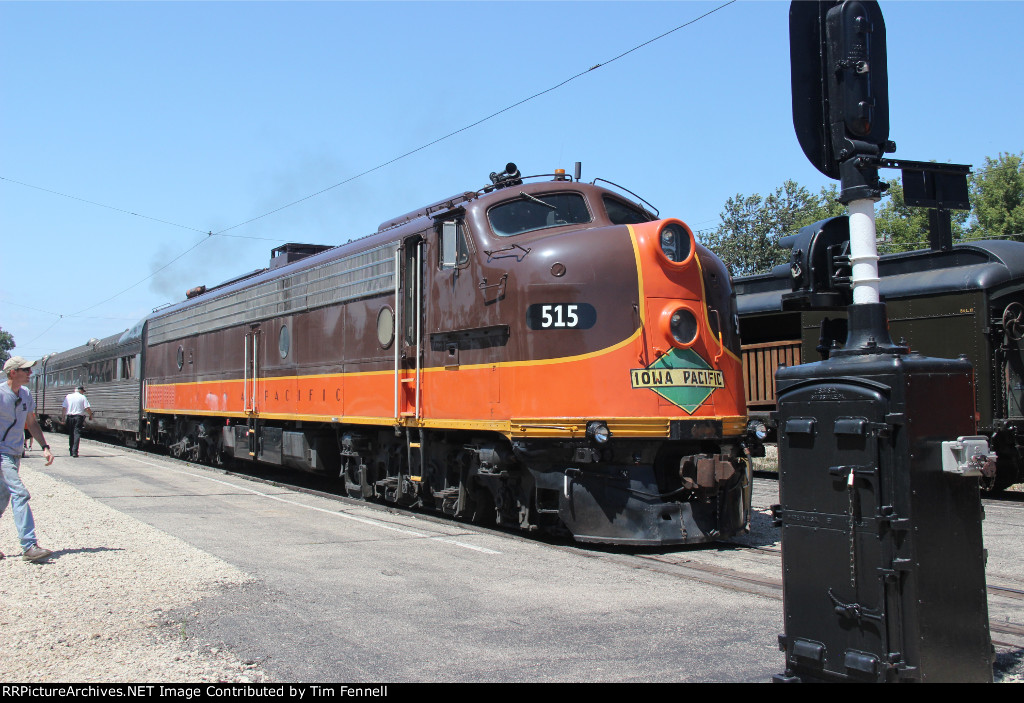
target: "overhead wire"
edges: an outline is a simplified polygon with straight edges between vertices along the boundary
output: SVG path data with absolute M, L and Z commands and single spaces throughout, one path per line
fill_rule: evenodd
M 177 261 L 210 239 L 213 233 L 207 233 L 207 236 L 199 240 L 188 249 L 172 259 L 162 266 L 154 271 L 148 276 L 116 294 L 108 298 L 83 309 L 71 316 L 78 316 L 87 311 L 99 306 L 116 298 L 143 283 L 170 266 Z
M 142 214 L 91 200 L 16 180 L 8 177 L 0 176 L 0 180 L 6 181 L 37 190 L 86 203 L 92 205 L 116 211 L 122 213 L 168 225 L 199 232 L 205 232 L 205 230 Z
M 550 87 L 509 105 L 469 124 L 384 162 L 316 192 L 215 233 L 220 234 L 243 226 L 301 203 L 374 172 L 475 127 L 517 107 L 558 89 L 595 70 L 609 65 L 630 54 L 681 29 L 687 27 L 736 2 L 738 0 L 729 0 L 721 5 L 691 20 L 633 47 L 610 59 L 592 66 Z

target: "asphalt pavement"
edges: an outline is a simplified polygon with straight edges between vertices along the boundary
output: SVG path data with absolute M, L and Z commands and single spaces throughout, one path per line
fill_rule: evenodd
M 669 570 L 639 568 L 628 559 L 609 559 L 603 550 L 561 548 L 530 539 L 269 485 L 157 456 L 84 440 L 79 458 L 60 457 L 47 471 L 95 499 L 238 567 L 251 577 L 247 583 L 195 602 L 183 615 L 190 637 L 255 662 L 281 682 L 766 682 L 785 665 L 776 641 L 783 628 L 781 599 L 714 586 Z M 686 550 L 672 552 L 675 561 L 686 562 Z

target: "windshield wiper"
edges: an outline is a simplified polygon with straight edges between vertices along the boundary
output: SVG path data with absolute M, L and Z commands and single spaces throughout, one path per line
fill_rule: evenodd
M 521 191 L 520 195 L 525 198 L 549 208 L 557 210 L 557 206 L 546 202 L 538 198 Z

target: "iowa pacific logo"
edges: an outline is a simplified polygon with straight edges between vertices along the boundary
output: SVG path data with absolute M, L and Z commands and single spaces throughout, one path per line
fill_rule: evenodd
M 658 359 L 647 368 L 630 370 L 632 387 L 636 389 L 650 389 L 691 414 L 709 397 L 714 390 L 725 387 L 723 372 L 711 368 L 704 359 L 690 349 L 673 349 Z

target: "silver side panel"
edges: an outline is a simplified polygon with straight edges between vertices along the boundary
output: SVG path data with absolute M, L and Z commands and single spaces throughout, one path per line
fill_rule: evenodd
M 224 427 L 224 448 L 229 449 L 232 456 L 240 458 L 247 458 L 249 455 L 249 440 L 248 429 L 246 425 L 235 425 Z
M 140 392 L 139 380 L 124 380 L 89 384 L 87 395 L 95 420 L 86 419 L 85 429 L 97 430 L 139 432 Z M 48 388 L 43 402 L 37 406 L 37 415 L 45 415 L 60 419 L 64 397 L 73 391 L 73 387 Z
M 263 427 L 259 433 L 260 445 L 258 459 L 261 461 L 278 465 L 282 464 L 282 449 L 283 429 L 274 427 Z
M 323 438 L 314 438 L 311 445 L 309 437 L 303 432 L 291 432 L 285 431 L 283 435 L 282 456 L 282 463 L 286 466 L 306 471 L 325 472 L 327 468 L 322 461 L 317 448 L 318 444 Z
M 308 471 L 325 471 L 326 468 L 321 461 L 316 448 L 310 444 L 309 438 L 302 432 L 284 431 L 280 428 L 266 427 L 261 430 L 259 461 L 286 466 Z M 222 448 L 227 455 L 242 458 L 248 458 L 248 440 L 247 427 L 243 425 L 235 425 L 222 427 Z
M 273 279 L 234 293 L 197 304 L 150 321 L 148 341 L 149 345 L 281 315 L 294 313 L 390 291 L 394 278 L 393 244 L 389 244 L 286 276 Z

